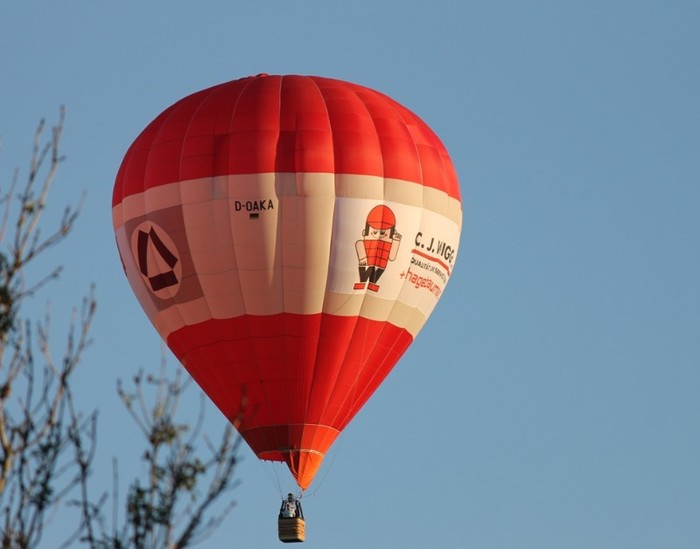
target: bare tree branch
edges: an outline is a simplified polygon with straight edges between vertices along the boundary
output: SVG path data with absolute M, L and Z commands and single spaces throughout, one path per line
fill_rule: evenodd
M 228 425 L 218 446 L 213 444 L 204 436 L 204 403 L 200 399 L 200 411 L 193 425 L 177 419 L 183 393 L 192 381 L 181 368 L 171 375 L 163 358 L 158 377 L 138 372 L 133 379 L 133 390 L 126 391 L 119 380 L 117 394 L 144 437 L 143 461 L 148 465 L 148 475 L 132 480 L 126 493 L 125 512 L 120 525 L 118 468 L 114 460 L 112 498 L 107 492 L 94 497 L 90 490 L 97 445 L 98 412 L 82 413 L 72 391 L 74 377 L 92 340 L 90 334 L 96 308 L 94 287 L 83 300 L 80 309 L 72 311 L 62 355 L 58 358 L 50 341 L 52 317 L 48 309 L 42 321 L 35 322 L 21 318 L 23 303 L 40 289 L 60 276 L 61 265 L 37 275 L 27 271 L 37 257 L 69 236 L 82 206 L 66 207 L 57 228 L 43 235 L 42 215 L 46 210 L 49 192 L 61 162 L 60 146 L 66 112 L 61 108 L 58 121 L 47 138 L 43 119 L 35 132 L 27 175 L 22 187 L 19 171 L 15 171 L 7 191 L 0 190 L 1 211 L 0 224 L 0 549 L 34 548 L 40 544 L 48 520 L 70 510 L 77 516 L 73 531 L 61 547 L 82 543 L 94 549 L 148 548 L 165 549 L 189 547 L 206 538 L 233 507 L 232 501 L 211 518 L 214 503 L 236 485 L 233 479 L 240 439 Z M 108 527 L 104 514 L 106 502 L 112 501 L 112 524 Z

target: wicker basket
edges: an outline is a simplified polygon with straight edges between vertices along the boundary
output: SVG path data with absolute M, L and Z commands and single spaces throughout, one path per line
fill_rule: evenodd
M 280 541 L 285 543 L 304 542 L 306 537 L 305 522 L 302 518 L 278 518 L 278 533 Z

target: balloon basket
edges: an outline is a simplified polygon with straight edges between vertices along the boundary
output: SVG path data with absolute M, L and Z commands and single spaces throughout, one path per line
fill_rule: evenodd
M 304 542 L 306 537 L 305 522 L 302 518 L 278 518 L 278 533 L 280 541 L 285 543 Z

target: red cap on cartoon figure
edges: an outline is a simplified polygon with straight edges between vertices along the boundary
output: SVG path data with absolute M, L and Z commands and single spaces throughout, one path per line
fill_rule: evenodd
M 387 207 L 383 205 L 380 205 L 373 208 L 369 213 L 367 217 L 367 224 L 373 228 L 383 230 L 391 228 L 396 225 L 396 221 L 394 213 Z

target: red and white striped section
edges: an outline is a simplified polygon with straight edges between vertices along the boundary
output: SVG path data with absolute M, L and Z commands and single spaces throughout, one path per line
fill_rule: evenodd
M 327 449 L 397 362 L 433 310 L 452 272 L 459 241 L 462 211 L 456 175 L 442 143 L 418 117 L 383 94 L 349 83 L 317 77 L 260 75 L 219 85 L 189 96 L 166 110 L 146 128 L 128 151 L 116 180 L 113 201 L 113 221 L 119 250 L 128 280 L 150 320 L 181 362 L 261 458 L 286 461 L 303 489 L 310 483 Z M 390 210 L 392 222 L 377 223 L 368 215 L 378 204 Z

